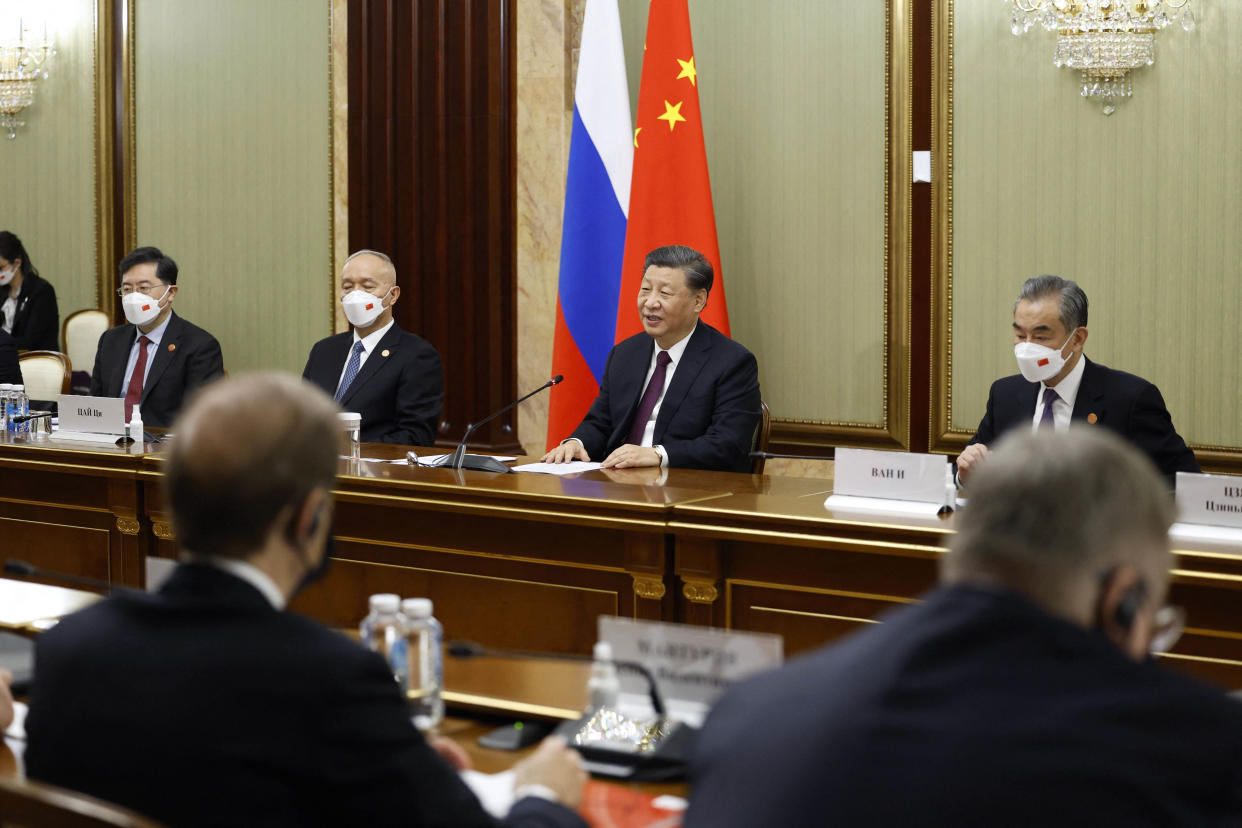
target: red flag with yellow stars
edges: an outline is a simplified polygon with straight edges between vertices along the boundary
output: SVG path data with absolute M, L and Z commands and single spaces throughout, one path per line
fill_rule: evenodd
M 729 328 L 704 140 L 687 0 L 651 0 L 636 119 L 634 159 L 616 333 L 617 342 L 643 330 L 636 305 L 645 254 L 658 246 L 681 243 L 700 251 L 714 268 L 714 283 L 701 319 L 729 336 Z

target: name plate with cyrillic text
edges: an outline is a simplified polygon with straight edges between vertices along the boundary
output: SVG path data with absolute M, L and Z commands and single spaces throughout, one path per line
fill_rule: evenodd
M 837 448 L 835 454 L 833 495 L 840 495 L 942 504 L 945 496 L 947 456 L 887 451 Z
M 1179 512 L 1179 522 L 1235 527 L 1242 527 L 1242 477 L 1229 475 L 1201 474 L 1178 472 L 1176 476 L 1176 500 Z
M 125 403 L 123 398 L 114 398 L 68 395 L 60 395 L 58 399 L 59 429 L 66 434 L 93 435 L 114 439 L 125 435 Z
M 783 639 L 780 635 L 719 630 L 705 627 L 648 621 L 611 616 L 599 616 L 598 640 L 610 642 L 615 660 L 640 662 L 652 673 L 662 694 L 669 702 L 708 706 L 732 683 L 760 671 L 779 666 L 783 660 Z M 622 670 L 620 676 L 622 693 L 646 697 L 646 681 Z

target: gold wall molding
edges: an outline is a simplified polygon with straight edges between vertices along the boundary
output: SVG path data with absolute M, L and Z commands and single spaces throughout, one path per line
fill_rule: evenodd
M 140 530 L 140 524 L 137 519 L 128 517 L 116 517 L 116 527 L 122 534 L 134 536 L 139 534 Z
M 166 522 L 153 521 L 152 525 L 153 533 L 158 539 L 166 541 L 175 541 L 175 534 L 170 524 Z
M 985 0 L 937 0 L 933 12 L 933 160 L 931 449 L 944 452 L 961 451 L 983 414 L 989 382 L 1017 372 L 1008 350 L 1009 310 L 1024 278 L 1051 272 L 1080 282 L 1091 301 L 1087 357 L 1149 379 L 1160 388 L 1177 427 L 1207 471 L 1242 471 L 1242 422 L 1235 416 L 1242 379 L 1231 363 L 1233 317 L 1242 298 L 1242 238 L 1235 231 L 1242 219 L 1242 157 L 1236 151 L 1236 135 L 1242 123 L 1238 108 L 1218 105 L 1242 97 L 1242 66 L 1233 58 L 1242 29 L 1242 5 L 1208 3 L 1194 32 L 1162 40 L 1159 71 L 1135 76 L 1135 97 L 1108 120 L 1069 92 L 1078 81 L 1050 70 L 1035 76 L 1008 66 L 1046 65 L 1046 41 L 1008 37 L 1000 11 Z M 1112 221 L 1118 215 L 1152 216 L 1151 221 Z

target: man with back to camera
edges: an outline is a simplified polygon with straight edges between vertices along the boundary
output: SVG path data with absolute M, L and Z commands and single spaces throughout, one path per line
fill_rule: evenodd
M 36 642 L 36 684 L 28 713 L 26 761 L 29 777 L 114 801 L 172 826 L 238 825 L 273 826 L 352 825 L 482 826 L 494 824 L 448 762 L 411 725 L 409 709 L 383 656 L 284 608 L 301 587 L 323 573 L 330 556 L 333 487 L 340 445 L 336 406 L 320 391 L 288 374 L 250 374 L 213 384 L 196 397 L 177 423 L 163 482 L 183 562 L 157 594 L 125 591 L 65 619 Z M 551 739 L 516 767 L 517 801 L 504 825 L 584 826 L 574 812 L 585 780 L 576 752 Z
M 1142 378 L 1089 361 L 1082 352 L 1087 340 L 1088 297 L 1075 282 L 1045 274 L 1026 280 L 1015 304 L 1013 322 L 1015 356 L 1021 373 L 995 381 L 990 389 L 986 412 L 973 438 L 957 460 L 958 479 L 963 485 L 988 455 L 989 445 L 1008 430 L 1021 426 L 1066 431 L 1073 424 L 1099 425 L 1122 436 L 1148 455 L 1172 485 L 1177 471 L 1200 472 L 1196 458 L 1175 430 L 1162 396 L 1156 386 Z
M 830 817 L 834 824 L 857 826 L 1242 825 L 1242 706 L 1215 689 L 1161 667 L 1147 653 L 1170 648 L 1181 630 L 1180 612 L 1165 605 L 1172 562 L 1168 534 L 1175 508 L 1150 460 L 1106 430 L 1075 429 L 1063 434 L 1016 432 L 1005 439 L 977 474 L 941 567 L 941 585 L 915 604 L 899 609 L 841 641 L 729 690 L 712 711 L 696 744 L 687 828 L 809 824 Z
M 353 330 L 319 340 L 312 348 L 302 376 L 329 394 L 346 410 L 361 414 L 361 441 L 407 445 L 432 446 L 437 436 L 444 394 L 441 361 L 436 349 L 423 338 L 403 330 L 394 322 L 392 309 L 401 293 L 393 263 L 386 254 L 363 249 L 349 256 L 342 270 L 340 288 L 341 303 Z
M 178 292 L 178 268 L 174 260 L 154 246 L 134 248 L 120 263 L 121 285 L 118 290 L 127 324 L 108 329 L 100 338 L 91 381 L 91 396 L 124 397 L 126 423 L 131 420 L 134 406 L 139 404 L 144 426 L 169 428 L 189 394 L 197 388 L 222 375 L 224 370 L 220 345 L 213 335 L 176 315 L 172 306 Z
M 759 421 L 761 400 L 756 359 L 746 348 L 699 320 L 713 284 L 713 267 L 703 255 L 688 247 L 673 244 L 648 252 L 636 304 L 645 330 L 616 345 L 609 355 L 599 393 L 585 418 L 569 438 L 543 456 L 544 462 L 560 463 L 576 460 L 602 460 L 603 468 L 662 467 L 750 471 L 749 453 Z

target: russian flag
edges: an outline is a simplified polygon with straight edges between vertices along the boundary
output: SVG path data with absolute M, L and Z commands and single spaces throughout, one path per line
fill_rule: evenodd
M 564 440 L 582 420 L 598 392 L 606 360 L 614 340 L 626 232 L 633 153 L 633 135 L 620 22 L 617 0 L 587 0 L 584 14 L 570 146 L 563 222 L 552 374 L 564 374 L 565 381 L 550 398 L 548 448 Z

